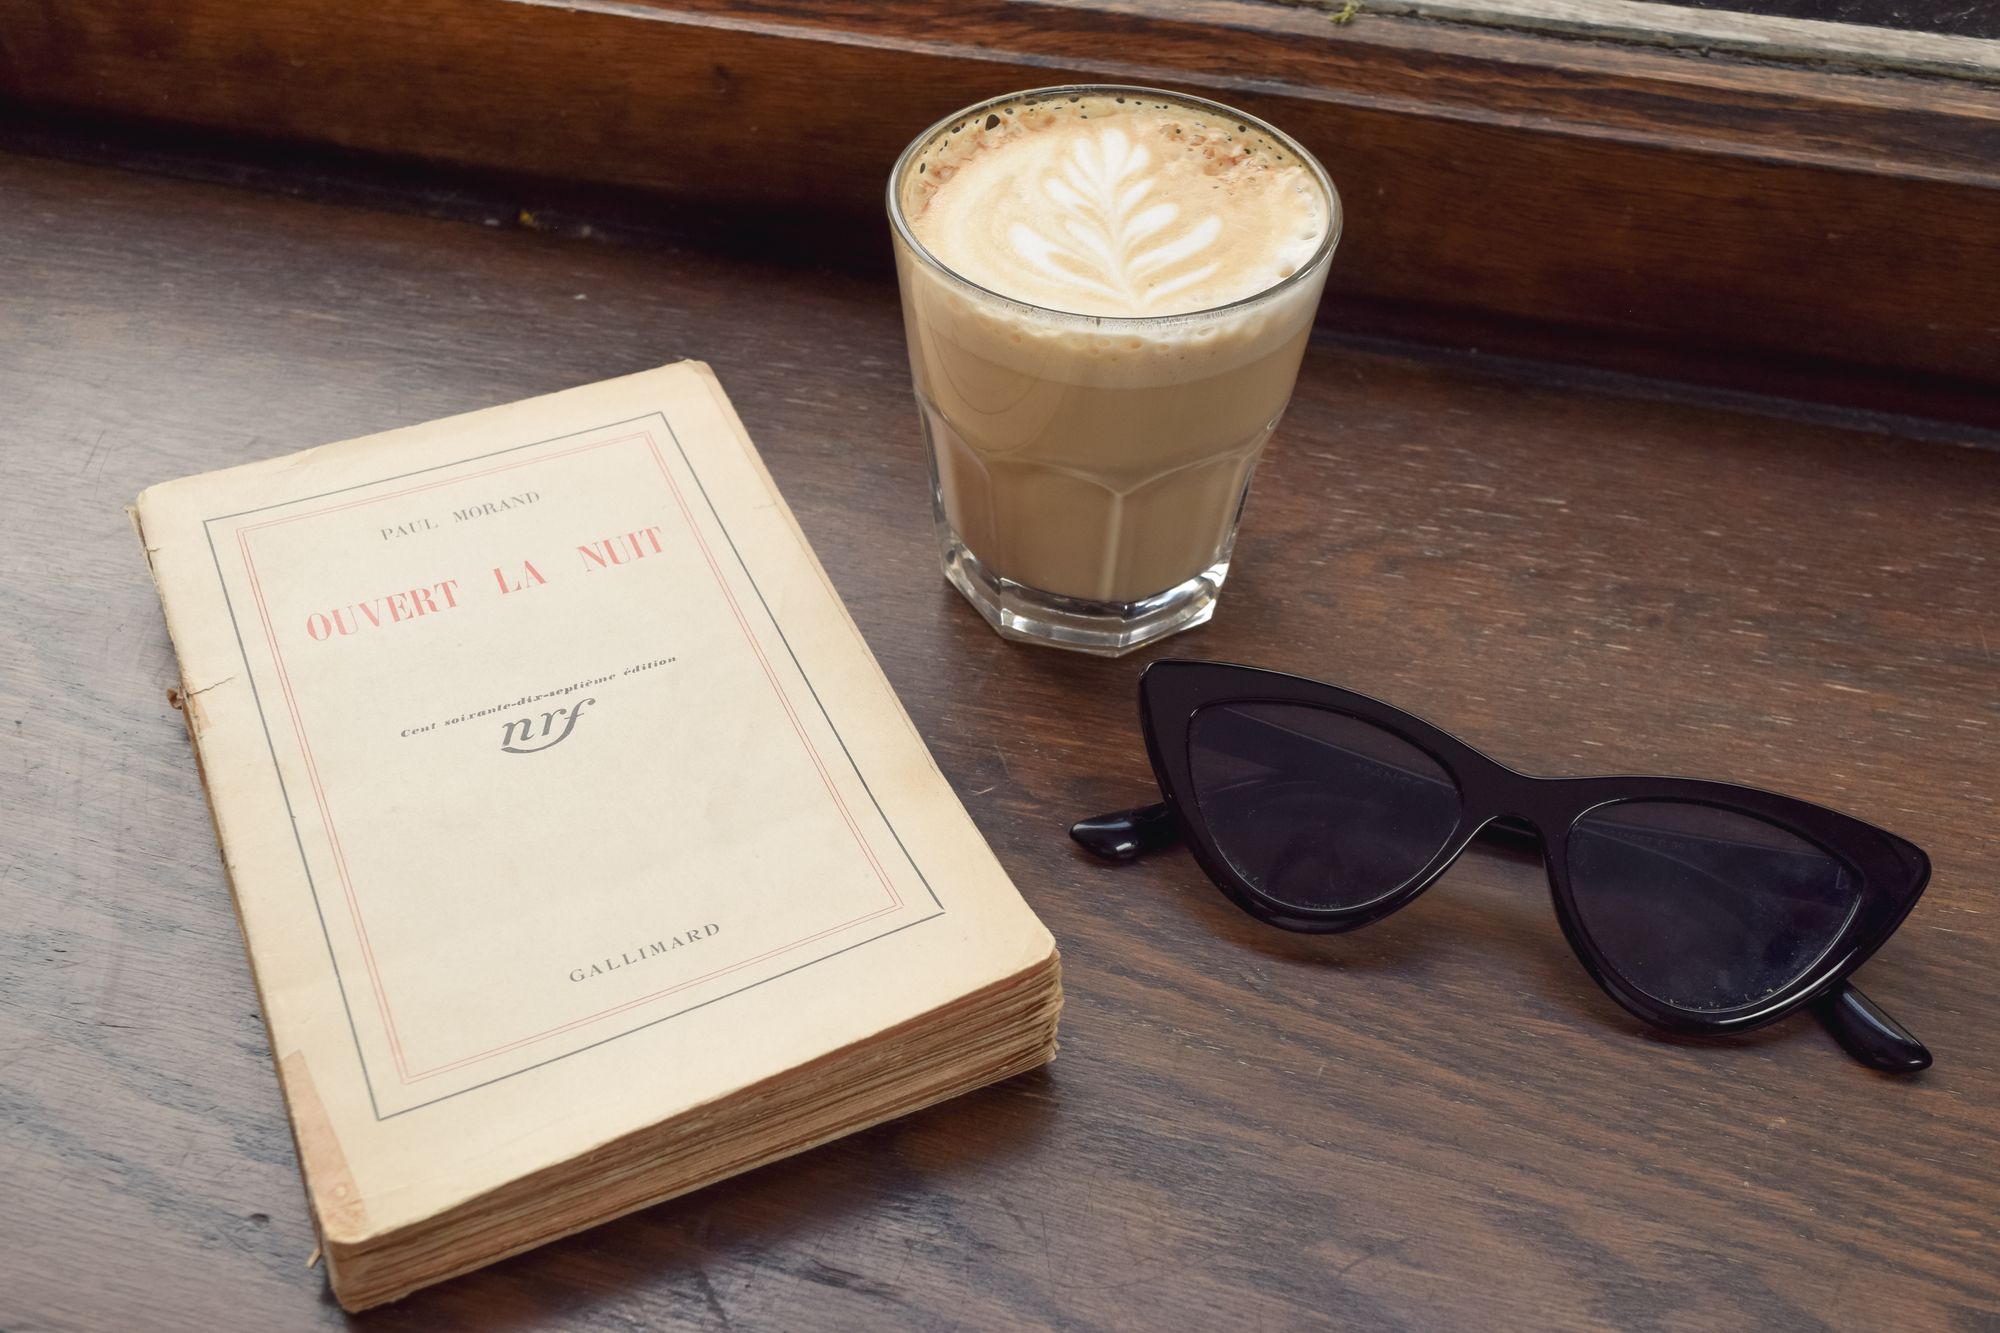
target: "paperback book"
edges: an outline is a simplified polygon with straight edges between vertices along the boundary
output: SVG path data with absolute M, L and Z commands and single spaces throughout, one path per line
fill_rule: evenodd
M 1057 951 L 942 778 L 707 366 L 687 364 L 149 488 L 133 509 L 180 664 L 182 705 L 222 851 L 334 1292 L 353 1311 L 1040 1064 L 1053 1057 L 1061 992 Z

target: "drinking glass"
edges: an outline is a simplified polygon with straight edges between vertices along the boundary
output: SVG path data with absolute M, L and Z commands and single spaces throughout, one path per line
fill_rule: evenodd
M 945 577 L 1006 637 L 1112 656 L 1209 620 L 1228 572 L 1237 528 L 1255 466 L 1288 403 L 1341 227 L 1340 200 L 1323 167 L 1291 138 L 1256 117 L 1206 99 L 1145 87 L 1080 85 L 1024 91 L 982 102 L 940 120 L 910 142 L 892 170 L 887 196 L 913 376 L 927 446 L 936 530 Z M 1275 160 L 1300 164 L 1322 196 L 1325 234 L 1307 262 L 1266 289 L 1214 308 L 1157 316 L 1092 316 L 1036 305 L 974 283 L 949 268 L 918 241 L 909 218 L 925 171 L 943 159 L 954 137 L 1049 100 L 1118 97 L 1187 114 L 1193 122 L 1259 141 Z

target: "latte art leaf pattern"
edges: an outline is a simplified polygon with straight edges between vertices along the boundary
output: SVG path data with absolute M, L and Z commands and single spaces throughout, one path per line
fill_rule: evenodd
M 1049 311 L 1091 318 L 1167 317 L 1218 308 L 1271 291 L 1312 263 L 1329 231 L 1330 201 L 1304 160 L 1291 160 L 1282 147 L 1186 107 L 1121 104 L 1114 96 L 1083 96 L 1056 103 L 1030 102 L 968 133 L 953 132 L 926 143 L 926 159 L 898 186 L 916 242 L 952 274 L 989 292 Z
M 1182 211 L 1174 202 L 1148 202 L 1156 187 L 1147 147 L 1132 142 L 1121 128 L 1108 126 L 1094 135 L 1078 137 L 1056 171 L 1041 180 L 1042 192 L 1053 212 L 1046 227 L 1018 221 L 1009 229 L 1008 241 L 1020 260 L 1059 281 L 1138 308 L 1148 307 L 1215 273 L 1217 262 L 1203 259 L 1223 231 L 1221 217 L 1210 213 L 1191 225 L 1178 226 Z

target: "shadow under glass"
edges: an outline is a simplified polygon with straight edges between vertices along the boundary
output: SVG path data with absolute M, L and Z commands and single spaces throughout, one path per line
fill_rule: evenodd
M 1188 736 L 1191 785 L 1199 814 L 1212 842 L 1237 875 L 1261 895 L 1283 905 L 1306 909 L 1357 908 L 1393 893 L 1417 875 L 1449 841 L 1461 818 L 1462 798 L 1453 778 L 1426 752 L 1376 725 L 1329 709 L 1285 702 L 1230 702 L 1203 706 L 1190 720 Z
M 1699 1013 L 1741 1008 L 1779 992 L 1806 974 L 1836 941 L 1860 903 L 1860 881 L 1842 861 L 1804 838 L 1757 816 L 1693 802 L 1640 800 L 1603 806 L 1586 813 L 1569 829 L 1567 863 L 1576 917 L 1606 963 L 1634 987 L 1662 1003 Z

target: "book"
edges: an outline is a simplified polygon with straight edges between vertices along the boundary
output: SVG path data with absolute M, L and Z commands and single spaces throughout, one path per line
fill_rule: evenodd
M 931 759 L 707 366 L 690 363 L 148 488 L 132 508 L 179 662 L 181 703 L 222 851 L 334 1295 L 353 1311 L 1041 1064 L 1053 1057 L 1062 990 L 1056 946 L 991 853 Z

